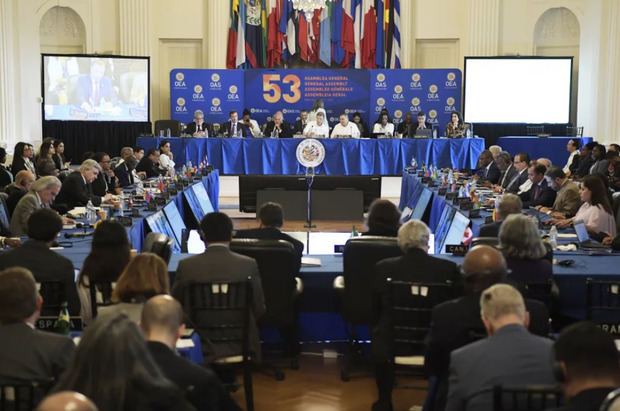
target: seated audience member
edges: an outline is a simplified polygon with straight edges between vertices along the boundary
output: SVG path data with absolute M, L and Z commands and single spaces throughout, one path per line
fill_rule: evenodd
M 531 183 L 528 177 L 528 170 L 530 159 L 527 153 L 522 152 L 515 155 L 513 165 L 517 172 L 513 177 L 511 181 L 507 183 L 505 188 L 505 192 L 516 194 L 520 194 L 526 191 L 531 187 Z
M 324 103 L 322 99 L 316 99 L 314 102 L 312 107 L 308 114 L 308 121 L 316 121 L 316 115 L 318 112 L 322 112 L 325 118 L 327 119 L 327 114 L 324 107 Z
M 547 169 L 551 167 L 552 165 L 552 163 L 550 159 L 541 157 L 535 160 L 536 165 L 541 165 L 545 167 Z
M 2 147 L 0 147 L 0 189 L 5 189 L 3 188 L 13 183 L 14 175 L 5 167 L 6 159 L 6 150 Z
M 606 158 L 606 151 L 605 147 L 601 144 L 596 144 L 592 150 L 592 158 L 595 162 L 590 166 L 589 174 L 597 174 L 606 175 L 608 167 L 608 161 Z
M 483 291 L 492 285 L 505 281 L 508 270 L 506 262 L 501 252 L 491 246 L 476 246 L 469 250 L 462 264 L 461 269 L 465 292 L 464 296 L 441 304 L 435 307 L 432 312 L 431 329 L 426 341 L 427 345 L 425 356 L 425 368 L 428 375 L 434 377 L 438 382 L 435 403 L 437 409 L 444 409 L 447 390 L 448 369 L 450 362 L 450 353 L 456 349 L 484 337 L 485 328 L 480 315 L 480 298 Z M 529 330 L 535 335 L 546 336 L 549 331 L 549 318 L 547 309 L 542 302 L 526 299 L 525 304 L 530 317 Z
M 502 222 L 510 215 L 517 214 L 521 214 L 522 210 L 522 204 L 521 200 L 517 195 L 509 193 L 500 196 L 498 208 L 495 215 L 495 222 L 482 225 L 480 229 L 479 237 L 498 237 Z
M 399 257 L 385 259 L 377 263 L 375 271 L 376 277 L 373 286 L 377 299 L 375 305 L 376 324 L 371 327 L 373 359 L 375 363 L 376 382 L 379 395 L 379 399 L 373 406 L 373 410 L 392 410 L 391 395 L 394 384 L 394 367 L 392 363 L 394 353 L 394 349 L 391 345 L 390 314 L 385 280 L 389 278 L 402 281 L 437 282 L 452 282 L 457 288 L 461 283 L 460 276 L 457 265 L 453 262 L 428 255 L 428 246 L 430 231 L 424 222 L 418 220 L 410 220 L 398 229 L 398 244 L 404 254 Z
M 102 152 L 96 152 L 93 158 L 99 165 L 102 171 L 98 174 L 96 179 L 92 183 L 92 190 L 94 195 L 103 197 L 107 194 L 120 194 L 121 190 L 118 184 L 118 180 L 111 168 L 111 160 L 109 154 Z
M 250 275 L 252 279 L 252 302 L 249 334 L 250 344 L 250 350 L 255 358 L 260 358 L 260 344 L 256 321 L 266 311 L 260 276 L 257 264 L 254 259 L 230 251 L 229 246 L 233 231 L 233 225 L 231 220 L 225 213 L 213 212 L 204 216 L 200 224 L 201 236 L 207 248 L 204 253 L 180 260 L 172 292 L 173 296 L 182 303 L 186 314 L 192 310 L 191 306 L 186 305 L 189 301 L 185 297 L 186 289 L 189 282 L 234 281 L 245 281 Z M 222 344 L 212 347 L 214 352 L 204 352 L 206 358 L 210 360 L 240 354 L 240 347 L 235 344 Z
M 488 150 L 483 150 L 480 155 L 477 162 L 477 169 L 476 173 L 483 182 L 488 182 L 491 184 L 497 184 L 500 178 L 501 174 L 500 170 L 494 162 L 492 153 Z
M 552 262 L 545 258 L 547 250 L 541 239 L 537 226 L 533 219 L 527 216 L 519 214 L 515 214 L 507 217 L 500 228 L 499 237 L 502 252 L 506 260 L 508 268 L 512 271 L 506 278 L 519 284 L 530 283 L 545 283 L 552 278 Z
M 348 115 L 344 113 L 339 116 L 339 123 L 334 126 L 330 136 L 330 138 L 343 137 L 360 138 L 360 131 L 358 127 L 353 123 L 349 122 Z
M 184 399 L 184 394 L 171 382 L 164 375 L 151 356 L 143 336 L 137 324 L 122 314 L 96 321 L 85 332 L 66 371 L 54 389 L 54 392 L 71 391 L 79 392 L 91 399 L 101 411 L 157 410 L 186 411 L 195 409 Z
M 35 166 L 31 159 L 33 155 L 33 149 L 32 145 L 22 142 L 18 142 L 15 146 L 11 168 L 11 172 L 15 175 L 23 170 L 28 171 L 34 175 L 36 174 Z
M 290 125 L 283 119 L 283 115 L 281 111 L 277 111 L 273 116 L 273 120 L 267 123 L 264 133 L 265 137 L 291 138 L 292 134 Z M 312 120 L 308 119 L 311 121 L 316 121 L 316 116 L 314 116 Z
M 238 112 L 235 110 L 231 110 L 229 113 L 229 120 L 221 124 L 220 131 L 224 136 L 229 137 L 250 137 L 250 132 L 248 128 L 244 124 L 239 121 Z
M 612 143 L 608 145 L 607 149 L 608 153 L 609 151 L 613 151 L 620 155 L 620 145 L 615 143 Z
M 579 157 L 577 169 L 573 172 L 571 169 L 571 176 L 577 179 L 581 179 L 590 173 L 590 169 L 594 163 L 594 160 L 592 156 L 592 152 L 594 148 L 598 143 L 593 141 L 584 145 L 579 153 Z
M 185 329 L 183 309 L 178 301 L 167 295 L 159 295 L 149 299 L 144 305 L 139 323 L 147 343 L 148 349 L 154 361 L 162 371 L 165 377 L 171 381 L 180 389 L 186 393 L 186 397 L 197 410 L 240 410 L 224 389 L 216 374 L 208 368 L 194 363 L 178 355 L 175 351 L 177 341 L 182 335 Z
M 414 124 L 413 123 L 413 119 L 412 114 L 411 112 L 407 112 L 403 121 L 398 124 L 396 131 L 399 138 L 406 138 L 408 135 L 409 126 Z M 424 126 L 424 121 L 423 124 Z
M 123 188 L 133 184 L 139 179 L 134 176 L 135 170 L 137 163 L 136 157 L 132 155 L 126 158 L 125 158 L 123 162 L 117 166 L 114 170 L 114 174 L 118 180 L 119 187 Z
M 214 135 L 212 128 L 212 126 L 204 121 L 204 114 L 202 110 L 196 110 L 194 113 L 194 121 L 187 124 L 187 125 L 184 131 L 185 134 L 188 134 L 194 137 L 208 137 Z M 137 153 L 137 149 L 133 151 Z M 140 158 L 137 159 L 140 161 Z
M 241 122 L 244 125 L 248 128 L 253 137 L 260 137 L 261 135 L 261 131 L 259 126 L 256 120 L 252 119 L 251 120 L 251 115 L 249 110 L 247 108 L 243 110 Z
M 609 159 L 609 164 L 608 168 L 607 177 L 609 185 L 610 190 L 616 192 L 620 191 L 620 157 L 617 156 L 610 160 Z
M 73 172 L 66 177 L 63 183 L 61 190 L 56 199 L 55 203 L 59 205 L 66 205 L 68 210 L 78 207 L 86 206 L 90 200 L 94 206 L 98 206 L 104 202 L 109 202 L 113 200 L 114 196 L 108 193 L 102 196 L 99 196 L 93 193 L 92 184 L 102 171 L 100 166 L 94 159 L 88 159 L 81 164 L 78 170 Z
M 32 272 L 37 282 L 54 281 L 63 283 L 64 298 L 68 303 L 70 315 L 79 315 L 79 299 L 77 295 L 74 278 L 74 269 L 71 260 L 49 249 L 55 241 L 62 228 L 62 219 L 54 210 L 43 208 L 32 213 L 27 222 L 28 230 L 28 238 L 22 246 L 0 254 L 0 269 L 17 266 L 26 268 Z M 58 311 L 53 313 L 44 313 L 48 315 L 57 315 Z
M 307 124 L 308 124 L 308 111 L 304 109 L 300 111 L 300 118 L 296 120 L 296 121 L 293 127 L 293 134 L 300 135 L 298 134 L 303 134 Z M 324 119 L 324 114 L 323 117 Z
M 157 148 L 151 147 L 153 148 L 149 148 L 145 156 L 140 160 L 135 169 L 138 174 L 144 173 L 145 178 L 152 178 L 160 176 L 159 163 L 160 152 Z
M 31 189 L 27 194 L 23 196 L 17 204 L 11 218 L 10 227 L 11 234 L 18 237 L 25 236 L 28 230 L 28 220 L 34 211 L 44 208 L 49 208 L 58 194 L 62 184 L 58 178 L 53 176 L 46 176 L 37 180 L 32 184 Z M 62 217 L 63 223 L 69 223 L 73 221 Z
M 563 169 L 562 169 L 567 176 L 571 175 L 573 170 L 578 166 L 580 141 L 579 139 L 571 139 L 567 144 L 567 152 L 570 152 L 569 157 Z
M 38 411 L 98 411 L 98 410 L 94 403 L 81 393 L 69 391 L 63 391 L 45 397 L 35 410 Z
M 52 157 L 55 154 L 54 143 L 53 139 L 47 138 L 42 142 L 39 151 L 34 157 L 34 163 L 37 164 L 39 160 L 44 158 L 49 159 L 53 161 Z
M 553 411 L 598 411 L 603 401 L 610 392 L 620 386 L 620 368 L 618 360 L 618 351 L 611 335 L 592 323 L 583 321 L 570 325 L 563 330 L 554 344 L 555 359 L 562 377 L 558 382 L 562 383 L 565 397 L 565 405 Z
M 59 171 L 56 167 L 54 162 L 51 158 L 47 157 L 42 157 L 37 160 L 36 165 L 37 173 L 38 177 L 51 176 L 59 176 Z
M 574 182 L 570 181 L 562 169 L 556 166 L 553 166 L 546 171 L 545 177 L 547 181 L 547 185 L 557 192 L 556 198 L 552 207 L 537 206 L 536 209 L 540 212 L 548 214 L 555 218 L 565 218 L 574 216 L 577 212 L 581 204 L 579 188 Z
M 491 145 L 490 147 L 489 145 L 489 150 L 492 153 L 494 161 L 496 161 L 499 155 L 502 151 L 502 150 L 501 146 L 497 145 Z
M 62 172 L 63 171 L 69 170 L 70 162 L 66 160 L 64 153 L 64 142 L 61 140 L 55 140 L 54 143 L 55 152 L 52 157 L 55 164 L 56 168 Z
M 377 135 L 394 136 L 394 124 L 388 121 L 388 114 L 382 114 L 380 117 L 380 122 L 374 124 L 373 129 L 373 136 Z
M 550 187 L 549 187 L 545 178 L 545 174 L 547 169 L 544 165 L 533 165 L 528 168 L 528 176 L 532 184 L 531 188 L 526 192 L 521 194 L 520 197 L 523 203 L 523 208 L 535 207 L 537 206 L 552 207 L 556 198 L 556 192 Z
M 165 262 L 162 258 L 155 254 L 146 252 L 139 254 L 131 259 L 121 274 L 117 281 L 112 294 L 112 301 L 114 305 L 102 307 L 98 310 L 98 317 L 116 316 L 121 313 L 127 315 L 130 320 L 139 323 L 144 303 L 150 298 L 162 294 L 169 294 L 170 290 L 167 266 Z
M 508 152 L 500 152 L 495 159 L 496 164 L 500 170 L 501 174 L 498 184 L 494 186 L 494 190 L 498 192 L 503 192 L 517 175 L 517 168 L 513 165 L 512 158 Z
M 391 201 L 384 199 L 377 199 L 370 205 L 366 224 L 369 230 L 364 235 L 378 236 L 397 237 L 400 226 L 400 212 L 396 206 Z
M 566 228 L 576 221 L 583 221 L 589 233 L 594 234 L 605 233 L 612 237 L 616 235 L 616 224 L 613 216 L 613 212 L 609 202 L 604 184 L 599 176 L 592 175 L 584 178 L 580 190 L 580 198 L 583 203 L 573 218 L 561 219 L 551 219 L 550 223 L 556 225 L 560 228 Z
M 173 160 L 173 153 L 171 152 L 170 141 L 166 140 L 162 140 L 159 145 L 160 154 L 159 159 L 159 169 L 166 171 L 170 175 L 174 173 L 175 167 L 175 163 Z
M 133 154 L 139 162 L 144 156 L 145 155 L 145 151 L 143 147 L 137 146 L 136 145 L 133 149 Z
M 530 320 L 523 298 L 517 289 L 507 284 L 496 284 L 484 291 L 480 298 L 480 314 L 489 338 L 469 344 L 452 352 L 450 360 L 449 390 L 446 410 L 476 410 L 491 409 L 493 400 L 492 392 L 477 394 L 486 389 L 491 389 L 496 385 L 524 386 L 529 385 L 550 385 L 554 383 L 552 368 L 552 340 L 531 334 L 527 329 Z
M 16 174 L 15 178 L 15 182 L 5 188 L 5 192 L 9 197 L 6 199 L 7 209 L 10 218 L 11 217 L 17 204 L 21 199 L 30 189 L 35 180 L 35 175 L 29 171 L 23 170 Z
M 451 121 L 446 125 L 446 129 L 445 131 L 448 138 L 464 138 L 466 133 L 464 124 L 460 113 L 455 111 L 451 115 Z
M 40 331 L 35 329 L 35 324 L 40 315 L 43 301 L 37 290 L 35 280 L 31 272 L 24 268 L 14 267 L 0 271 L 0 379 L 14 379 L 30 381 L 44 381 L 58 378 L 66 368 L 75 347 L 74 343 L 69 337 L 47 332 Z
M 97 282 L 116 282 L 130 260 L 130 245 L 125 229 L 120 223 L 113 221 L 103 221 L 97 225 L 93 235 L 93 239 L 91 245 L 91 251 L 84 261 L 77 280 L 77 288 L 81 305 L 80 314 L 85 324 L 89 324 L 93 317 L 91 304 L 90 285 L 90 280 Z
M 352 120 L 353 124 L 357 126 L 359 130 L 360 134 L 360 137 L 367 138 L 369 135 L 368 127 L 364 121 L 363 120 L 360 113 L 356 111 L 353 115 Z
M 316 121 L 308 122 L 303 132 L 304 135 L 308 137 L 327 138 L 329 137 L 329 126 L 325 120 L 322 112 L 318 112 L 316 116 Z

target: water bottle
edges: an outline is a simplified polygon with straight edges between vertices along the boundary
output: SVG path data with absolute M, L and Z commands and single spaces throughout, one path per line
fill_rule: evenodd
M 169 127 L 167 130 L 167 137 L 171 137 L 171 130 Z
M 124 215 L 124 203 L 125 201 L 124 196 L 122 193 L 119 197 L 119 210 L 118 215 L 119 217 L 123 217 Z
M 86 206 L 86 211 L 85 216 L 87 221 L 91 226 L 95 222 L 97 217 L 96 213 L 95 208 L 91 200 L 89 200 Z
M 558 245 L 557 242 L 558 232 L 556 226 L 552 226 L 549 232 L 549 242 L 553 250 L 556 250 Z
M 436 139 L 437 137 L 437 129 L 435 128 L 432 133 L 433 139 Z
M 466 138 L 471 138 L 471 130 L 468 128 L 467 127 L 466 134 Z

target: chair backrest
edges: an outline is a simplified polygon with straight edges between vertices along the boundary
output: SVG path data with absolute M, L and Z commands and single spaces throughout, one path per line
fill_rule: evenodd
M 373 321 L 373 307 L 372 303 L 373 293 L 373 284 L 375 280 L 375 266 L 377 262 L 387 258 L 401 256 L 402 252 L 397 244 L 397 239 L 393 237 L 369 236 L 350 238 L 344 248 L 343 257 L 344 293 L 342 303 L 342 312 L 344 320 L 350 323 L 368 325 Z
M 159 256 L 168 264 L 171 258 L 173 241 L 172 239 L 161 233 L 151 232 L 146 237 L 142 248 L 142 252 L 150 252 L 155 254 Z
M 94 281 L 89 278 L 89 287 L 91 303 L 91 310 L 93 319 L 96 318 L 98 311 L 98 307 L 108 306 L 112 305 L 112 294 L 116 283 L 108 281 Z
M 499 241 L 498 237 L 477 237 L 472 239 L 471 243 L 471 247 L 473 247 L 479 245 L 487 245 L 496 248 L 499 246 Z
M 601 405 L 600 410 L 601 411 L 610 411 L 617 410 L 620 403 L 620 388 L 619 388 L 615 390 L 611 392 L 610 392 Z
M 582 137 L 583 135 L 583 126 L 567 126 L 566 129 L 566 135 L 572 137 Z
M 177 120 L 164 119 L 166 120 L 156 120 L 154 126 L 155 130 L 154 135 L 159 137 L 160 130 L 164 132 L 164 135 L 167 135 L 167 129 L 171 129 L 171 136 L 179 136 L 181 131 L 180 128 L 180 122 Z
M 244 281 L 189 282 L 184 288 L 181 302 L 184 308 L 191 326 L 197 331 L 204 343 L 212 346 L 217 358 L 218 345 L 226 345 L 229 349 L 232 344 L 239 351 L 235 355 L 242 355 L 245 360 L 249 360 L 249 342 L 250 310 L 252 297 L 251 276 Z
M 57 315 L 59 314 L 61 307 L 63 303 L 68 303 L 68 299 L 65 295 L 65 285 L 60 281 L 50 280 L 52 281 L 37 281 L 36 284 L 37 290 L 44 300 L 41 309 L 41 313 L 46 316 Z
M 511 387 L 496 385 L 493 389 L 493 410 L 498 411 L 540 411 L 560 406 L 563 398 L 561 387 L 557 386 L 533 386 Z
M 36 408 L 38 404 L 49 391 L 53 385 L 53 380 L 45 381 L 24 381 L 2 380 L 0 383 L 0 411 L 30 411 Z
M 7 203 L 6 205 L 6 200 L 9 196 L 5 193 L 0 193 L 0 225 L 2 226 L 0 229 L 0 234 L 6 236 L 10 235 L 9 229 L 10 227 L 10 218 Z
M 534 299 L 542 302 L 549 308 L 551 305 L 552 295 L 553 279 L 549 279 L 544 282 L 540 282 L 518 283 L 518 288 L 521 292 L 524 298 Z
M 393 280 L 390 278 L 386 279 L 389 288 L 387 306 L 391 313 L 393 332 L 394 351 L 396 355 L 419 355 L 424 352 L 425 344 L 425 338 L 430 330 L 432 310 L 435 306 L 456 296 L 455 285 L 448 281 L 444 282 L 421 282 Z
M 536 136 L 544 133 L 544 126 L 526 126 L 526 132 L 528 136 Z
M 587 278 L 586 283 L 586 318 L 597 323 L 612 322 L 618 322 L 612 320 L 617 318 L 620 313 L 620 281 L 595 280 L 591 278 Z
M 295 314 L 294 305 L 294 294 L 296 286 L 295 275 L 299 262 L 294 247 L 289 241 L 281 240 L 246 239 L 233 239 L 230 244 L 230 250 L 255 259 L 258 265 L 266 306 L 266 312 L 259 320 L 260 325 L 274 325 L 281 326 L 293 323 Z

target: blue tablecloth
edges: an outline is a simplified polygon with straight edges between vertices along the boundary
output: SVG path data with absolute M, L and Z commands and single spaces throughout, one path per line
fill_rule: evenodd
M 479 155 L 484 149 L 484 138 L 464 139 L 322 139 L 326 152 L 325 162 L 316 169 L 316 173 L 331 175 L 399 175 L 404 167 L 410 164 L 413 155 L 419 163 L 433 164 L 439 167 L 474 168 Z M 305 168 L 300 166 L 296 159 L 296 149 L 301 139 L 204 138 L 168 138 L 176 165 L 186 164 L 188 160 L 196 165 L 205 159 L 222 173 L 231 175 L 258 174 L 288 175 L 305 173 Z M 162 138 L 150 138 L 138 137 L 137 144 L 146 149 L 157 146 Z
M 564 167 L 568 159 L 569 154 L 566 150 L 567 142 L 576 137 L 552 137 L 544 138 L 528 136 L 505 136 L 499 138 L 498 144 L 506 151 L 514 155 L 520 152 L 525 152 L 529 154 L 531 159 L 543 157 L 551 159 L 553 165 Z M 594 140 L 591 137 L 580 137 L 582 146 Z

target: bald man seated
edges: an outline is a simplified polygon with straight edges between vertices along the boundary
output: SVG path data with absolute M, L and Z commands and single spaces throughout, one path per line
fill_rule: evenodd
M 36 409 L 36 411 L 98 411 L 98 409 L 94 403 L 85 396 L 77 392 L 67 391 L 63 391 L 51 395 L 45 398 Z
M 30 189 L 35 180 L 35 175 L 31 172 L 23 169 L 16 174 L 14 183 L 7 186 L 4 191 L 8 196 L 6 203 L 7 204 L 8 218 L 10 218 L 18 202 Z
M 197 410 L 241 410 L 225 391 L 220 381 L 212 370 L 194 363 L 178 355 L 175 351 L 176 342 L 182 335 L 185 329 L 183 310 L 179 302 L 169 295 L 159 295 L 148 300 L 143 307 L 140 325 L 146 340 L 148 348 L 153 358 L 166 377 L 187 393 L 186 397 Z

